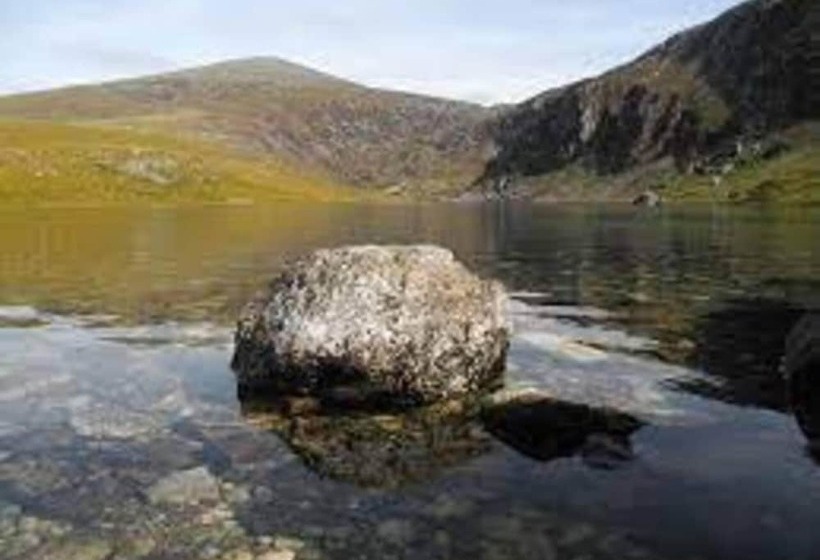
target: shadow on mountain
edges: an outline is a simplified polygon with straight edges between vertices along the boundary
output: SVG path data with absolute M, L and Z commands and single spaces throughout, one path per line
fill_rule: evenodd
M 609 409 L 601 409 L 543 398 L 513 401 L 487 408 L 481 413 L 485 428 L 493 435 L 520 453 L 538 461 L 546 462 L 561 458 L 580 456 L 585 464 L 593 468 L 611 469 L 635 458 L 630 439 L 632 434 L 642 427 L 642 422 L 632 416 Z
M 323 477 L 364 487 L 391 488 L 428 479 L 445 470 L 486 452 L 490 449 L 491 439 L 482 429 L 476 418 L 475 408 L 459 403 L 446 403 L 404 412 L 352 412 L 339 409 L 326 409 L 310 399 L 292 399 L 277 401 L 245 400 L 241 404 L 243 414 L 250 424 L 276 432 L 309 469 Z
M 772 299 L 748 299 L 739 298 L 729 300 L 699 319 L 694 326 L 695 349 L 690 361 L 720 383 L 688 381 L 678 385 L 685 390 L 711 398 L 732 403 L 782 410 L 788 410 L 787 388 L 781 369 L 782 362 L 789 334 L 805 313 L 805 309 L 784 301 Z

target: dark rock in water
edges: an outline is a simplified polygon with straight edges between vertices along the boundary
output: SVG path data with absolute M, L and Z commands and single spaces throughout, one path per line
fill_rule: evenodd
M 510 393 L 502 392 L 492 397 L 482 410 L 482 419 L 485 427 L 491 434 L 521 453 L 539 461 L 549 461 L 559 458 L 580 455 L 589 466 L 596 468 L 613 468 L 634 457 L 629 436 L 643 425 L 640 421 L 629 415 L 611 409 L 598 409 L 583 405 L 558 401 L 538 392 Z
M 691 363 L 696 363 L 710 377 L 703 380 L 684 380 L 679 386 L 688 391 L 726 402 L 785 411 L 789 409 L 787 384 L 781 371 L 787 338 L 806 311 L 799 305 L 779 298 L 757 297 L 750 298 L 732 297 L 713 304 L 708 312 L 697 318 L 692 330 L 694 345 L 691 352 L 685 359 Z
M 660 195 L 653 191 L 647 190 L 635 197 L 632 202 L 633 206 L 656 207 L 660 206 L 662 201 Z
M 286 268 L 242 313 L 238 326 L 233 363 L 241 393 L 304 394 L 321 397 L 348 394 L 351 402 L 359 401 L 416 404 L 468 396 L 500 384 L 508 346 L 508 328 L 504 315 L 505 294 L 500 284 L 479 279 L 458 262 L 449 250 L 431 246 L 362 246 L 318 251 Z
M 811 450 L 820 458 L 820 313 L 811 313 L 804 316 L 795 326 L 787 339 L 786 352 L 783 358 L 783 367 L 788 383 L 790 401 L 799 425 L 809 441 Z
M 464 401 L 448 401 L 401 412 L 378 414 L 365 414 L 330 408 L 311 408 L 309 412 L 293 414 L 292 399 L 268 400 L 243 400 L 242 413 L 250 424 L 276 433 L 311 470 L 324 477 L 365 487 L 380 488 L 395 488 L 406 484 L 429 479 L 433 475 L 482 454 L 490 449 L 491 439 L 476 420 L 475 405 Z

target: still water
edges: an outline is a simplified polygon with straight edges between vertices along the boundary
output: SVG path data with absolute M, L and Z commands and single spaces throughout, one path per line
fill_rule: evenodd
M 625 208 L 492 205 L 282 205 L 270 207 L 107 208 L 103 209 L 0 209 L 0 558 L 217 558 L 285 560 L 296 558 L 548 558 L 815 559 L 820 549 L 820 468 L 789 409 L 780 366 L 791 329 L 820 308 L 820 214 L 817 210 L 695 207 L 648 212 Z M 465 411 L 422 411 L 406 415 L 284 417 L 238 400 L 231 370 L 232 323 L 240 307 L 285 260 L 314 248 L 354 243 L 404 243 L 434 242 L 451 248 L 474 270 L 504 282 L 514 297 L 508 309 L 515 329 L 506 378 L 509 388 L 547 390 L 559 404 L 547 411 L 523 411 L 497 418 L 478 418 Z

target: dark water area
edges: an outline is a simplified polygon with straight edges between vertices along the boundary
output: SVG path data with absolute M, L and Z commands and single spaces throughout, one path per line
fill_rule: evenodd
M 798 382 L 786 382 L 785 369 L 799 369 L 820 335 L 820 211 L 808 209 L 682 207 L 647 211 L 624 207 L 477 205 L 302 205 L 166 208 L 0 209 L 0 558 L 219 558 L 283 560 L 297 558 L 544 558 L 815 559 L 820 549 L 820 455 L 810 443 L 818 393 L 805 366 Z M 507 375 L 508 390 L 548 392 L 555 400 L 484 414 L 461 408 L 371 414 L 284 412 L 265 403 L 239 402 L 231 370 L 232 324 L 242 304 L 289 258 L 315 248 L 348 244 L 433 242 L 450 248 L 472 269 L 503 281 L 513 296 L 508 310 L 514 329 Z

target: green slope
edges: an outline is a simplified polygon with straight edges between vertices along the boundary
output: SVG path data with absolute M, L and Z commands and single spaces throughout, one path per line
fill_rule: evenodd
M 298 199 L 343 200 L 363 196 L 360 192 L 344 186 L 320 174 L 305 172 L 271 158 L 243 156 L 212 143 L 139 130 L 106 126 L 24 121 L 0 121 L 0 203 L 89 203 L 145 200 L 154 202 L 284 200 Z

